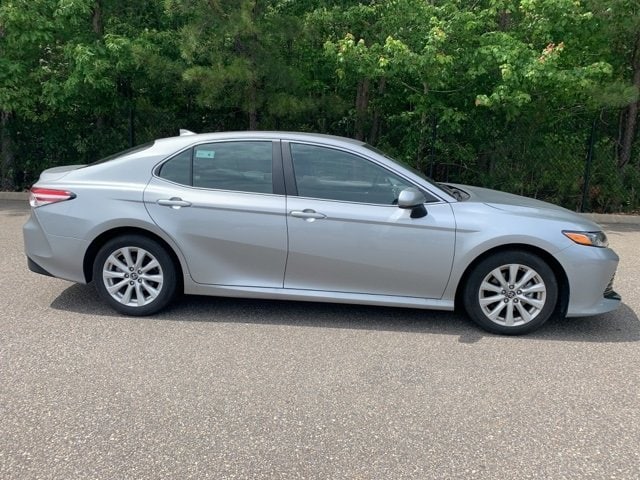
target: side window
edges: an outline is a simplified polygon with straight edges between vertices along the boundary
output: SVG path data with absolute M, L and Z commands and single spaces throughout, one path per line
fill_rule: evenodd
M 163 164 L 158 174 L 160 177 L 173 182 L 185 185 L 191 185 L 191 148 L 175 156 Z
M 399 192 L 412 185 L 386 169 L 364 158 L 339 150 L 323 147 L 292 143 L 291 148 L 298 194 L 305 197 L 364 203 L 391 205 L 396 204 Z
M 241 141 L 239 142 L 223 142 L 200 145 L 194 148 L 193 159 L 193 186 L 196 187 L 260 193 L 273 193 L 272 174 L 272 141 Z

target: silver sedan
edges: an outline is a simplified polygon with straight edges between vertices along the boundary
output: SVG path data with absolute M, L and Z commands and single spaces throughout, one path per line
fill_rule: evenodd
M 101 296 L 117 311 L 129 315 L 151 315 L 168 305 L 177 293 L 220 296 L 333 302 L 448 310 L 461 306 L 483 329 L 502 334 L 523 334 L 539 327 L 552 316 L 589 316 L 611 311 L 621 303 L 612 286 L 618 260 L 599 226 L 579 215 L 548 203 L 483 188 L 435 182 L 364 143 L 346 138 L 311 134 L 275 132 L 246 132 L 199 134 L 183 131 L 179 137 L 160 139 L 91 164 L 46 169 L 30 191 L 31 215 L 24 227 L 25 248 L 30 270 L 79 283 L 93 282 Z

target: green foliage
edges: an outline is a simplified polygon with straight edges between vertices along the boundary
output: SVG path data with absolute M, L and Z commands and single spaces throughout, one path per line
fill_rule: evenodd
M 57 164 L 87 162 L 139 142 L 176 133 L 179 127 L 200 131 L 258 128 L 325 132 L 362 138 L 442 180 L 480 184 L 553 201 L 574 209 L 581 207 L 587 146 L 592 124 L 596 118 L 595 148 L 587 198 L 590 208 L 604 211 L 640 209 L 640 159 L 636 140 L 631 162 L 620 168 L 616 157 L 628 105 L 639 100 L 634 47 L 640 24 L 640 5 L 634 0 L 369 0 L 365 2 L 346 0 L 4 0 L 0 5 L 0 112 L 4 112 L 0 184 L 23 186 L 34 180 L 41 169 Z

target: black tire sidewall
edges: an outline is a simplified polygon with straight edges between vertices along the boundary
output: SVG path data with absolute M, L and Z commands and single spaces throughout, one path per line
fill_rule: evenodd
M 483 260 L 475 266 L 467 280 L 464 291 L 464 303 L 466 311 L 473 321 L 485 330 L 494 333 L 510 335 L 520 335 L 534 331 L 544 324 L 554 313 L 558 299 L 558 281 L 551 267 L 540 257 L 532 253 L 514 250 L 498 252 Z M 478 296 L 480 286 L 485 277 L 494 269 L 507 264 L 521 264 L 533 269 L 540 275 L 546 286 L 546 301 L 543 308 L 534 320 L 523 325 L 509 327 L 495 323 L 486 317 L 480 306 Z
M 168 305 L 174 297 L 177 289 L 177 274 L 175 266 L 170 256 L 164 247 L 154 240 L 141 235 L 128 234 L 120 236 L 110 240 L 101 247 L 94 260 L 93 269 L 93 281 L 100 296 L 114 309 L 120 313 L 135 316 L 144 316 L 156 313 Z M 108 257 L 114 252 L 123 247 L 137 247 L 145 249 L 153 255 L 161 266 L 164 278 L 160 293 L 151 303 L 140 307 L 132 307 L 121 304 L 111 296 L 107 290 L 102 277 L 102 269 Z

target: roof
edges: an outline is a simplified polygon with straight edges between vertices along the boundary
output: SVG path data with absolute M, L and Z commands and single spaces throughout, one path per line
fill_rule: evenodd
M 361 146 L 364 142 L 350 138 L 325 134 L 297 132 L 277 131 L 233 131 L 229 132 L 216 132 L 196 134 L 184 134 L 180 136 L 163 138 L 156 140 L 156 143 L 170 143 L 174 145 L 182 143 L 186 146 L 191 144 L 200 143 L 204 141 L 225 140 L 232 140 L 248 138 L 255 139 L 266 139 L 271 140 L 275 139 L 309 141 L 329 141 L 329 143 L 340 143 Z

